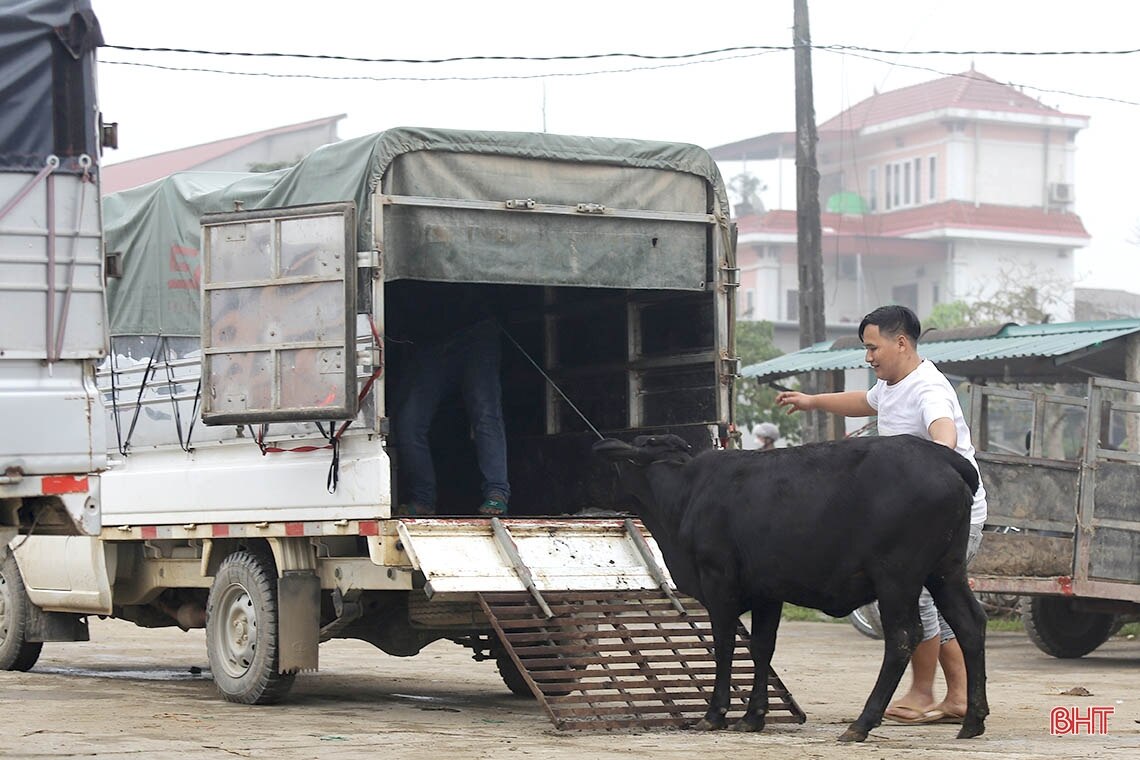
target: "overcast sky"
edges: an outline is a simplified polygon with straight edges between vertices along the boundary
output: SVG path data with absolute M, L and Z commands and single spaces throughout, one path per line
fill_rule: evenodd
M 690 142 L 707 147 L 770 132 L 794 130 L 793 54 L 789 51 L 724 53 L 695 63 L 610 58 L 566 63 L 484 62 L 408 65 L 207 56 L 101 49 L 100 106 L 108 120 L 120 122 L 120 149 L 105 156 L 108 163 L 344 112 L 340 137 L 353 137 L 400 125 L 553 132 Z M 264 0 L 169 2 L 153 0 L 92 0 L 108 45 L 416 59 L 476 55 L 541 56 L 622 52 L 667 55 L 749 46 L 783 46 L 791 43 L 792 0 L 706 2 L 655 0 L 648 2 L 406 2 L 328 0 L 300 3 Z M 1024 85 L 1026 92 L 1063 111 L 1091 117 L 1090 127 L 1077 138 L 1076 208 L 1094 240 L 1077 258 L 1078 285 L 1140 291 L 1140 208 L 1134 183 L 1140 172 L 1140 55 L 1042 56 L 846 54 L 816 50 L 813 57 L 816 118 L 820 123 L 872 94 L 974 68 L 1000 81 Z M 874 0 L 809 0 L 813 42 L 895 50 L 1122 50 L 1140 47 L 1135 31 L 1140 10 L 1131 0 Z M 241 72 L 366 77 L 464 78 L 460 81 L 321 80 L 166 70 L 118 64 L 114 61 Z M 769 186 L 765 201 L 776 206 L 777 179 L 768 166 L 750 166 Z M 527 78 L 470 81 L 496 75 Z M 785 187 L 785 206 L 795 196 Z

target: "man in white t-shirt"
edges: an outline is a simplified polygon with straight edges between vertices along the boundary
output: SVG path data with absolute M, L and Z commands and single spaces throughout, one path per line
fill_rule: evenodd
M 914 312 L 903 306 L 883 306 L 866 315 L 859 327 L 859 336 L 866 350 L 866 360 L 879 379 L 869 391 L 852 391 L 811 395 L 792 391 L 779 393 L 776 404 L 790 407 L 788 411 L 815 409 L 850 417 L 878 416 L 879 435 L 912 434 L 951 447 L 977 467 L 969 430 L 953 387 L 932 363 L 919 357 L 917 346 L 922 327 Z M 952 631 L 937 611 L 929 592 L 924 589 L 919 604 L 923 628 L 923 638 L 911 657 L 912 684 L 909 690 L 885 711 L 884 718 L 901 723 L 935 723 L 960 722 L 966 708 L 966 671 L 961 651 Z M 987 512 L 984 486 L 979 486 L 972 508 L 967 562 L 976 554 Z M 934 679 L 939 663 L 947 681 L 947 694 L 941 702 L 934 701 Z

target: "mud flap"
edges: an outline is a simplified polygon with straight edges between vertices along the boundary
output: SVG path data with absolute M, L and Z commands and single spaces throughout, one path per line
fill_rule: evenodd
M 320 582 L 316 574 L 310 571 L 287 571 L 278 579 L 278 615 L 279 671 L 283 673 L 296 673 L 300 670 L 318 670 L 318 647 L 320 639 Z

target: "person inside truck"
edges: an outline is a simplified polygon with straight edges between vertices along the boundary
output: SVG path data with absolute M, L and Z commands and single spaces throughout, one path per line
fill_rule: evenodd
M 866 350 L 866 359 L 879 381 L 868 391 L 851 391 L 810 395 L 793 391 L 780 392 L 775 403 L 789 407 L 788 412 L 816 409 L 850 417 L 878 416 L 879 435 L 912 434 L 953 448 L 977 468 L 969 431 L 955 391 L 944 375 L 928 360 L 922 359 L 917 352 L 921 326 L 916 314 L 902 305 L 882 306 L 865 316 L 859 327 L 859 336 Z M 908 691 L 885 711 L 884 719 L 907 724 L 960 723 L 966 708 L 966 672 L 962 653 L 952 631 L 937 611 L 930 593 L 924 588 L 918 604 L 924 635 L 911 656 L 912 684 Z M 979 484 L 971 512 L 967 562 L 973 559 L 981 542 L 981 530 L 987 515 L 985 488 Z M 947 694 L 940 703 L 934 699 L 934 679 L 940 663 L 947 683 Z
M 506 515 L 510 496 L 500 374 L 501 351 L 500 328 L 491 306 L 494 301 L 488 288 L 480 285 L 406 280 L 386 292 L 386 346 L 401 353 L 391 412 L 392 438 L 396 448 L 399 483 L 403 503 L 397 507 L 397 514 L 416 516 L 436 515 L 437 503 L 436 472 L 429 437 L 432 422 L 444 398 L 453 391 L 460 391 L 472 433 L 478 467 L 482 478 L 482 502 L 477 509 L 478 514 L 491 517 Z

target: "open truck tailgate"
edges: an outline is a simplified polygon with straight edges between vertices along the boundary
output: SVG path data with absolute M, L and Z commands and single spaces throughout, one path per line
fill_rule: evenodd
M 482 519 L 406 519 L 399 521 L 398 534 L 416 569 L 425 575 L 427 596 L 530 590 L 530 583 L 538 591 L 658 589 L 663 581 L 673 587 L 658 546 L 638 522 L 623 519 L 557 520 L 548 518 L 539 520 L 521 519 L 494 520 Z

